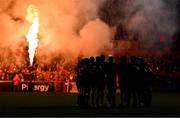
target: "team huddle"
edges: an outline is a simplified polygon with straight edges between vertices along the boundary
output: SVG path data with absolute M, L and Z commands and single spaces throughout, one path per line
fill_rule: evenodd
M 151 105 L 152 97 L 151 88 L 153 77 L 154 79 L 153 73 L 149 67 L 145 62 L 143 58 L 132 56 L 130 57 L 122 56 L 116 64 L 113 56 L 109 56 L 106 62 L 106 56 L 102 55 L 101 56 L 86 58 L 80 60 L 77 66 L 77 77 L 76 82 L 79 92 L 79 94 L 77 100 L 77 104 L 80 106 L 93 107 L 93 108 L 97 107 L 101 107 L 105 105 L 109 107 L 113 107 L 117 106 L 116 101 L 116 96 L 117 90 L 119 87 L 121 96 L 120 101 L 120 106 L 127 107 L 131 106 L 136 107 L 150 107 Z

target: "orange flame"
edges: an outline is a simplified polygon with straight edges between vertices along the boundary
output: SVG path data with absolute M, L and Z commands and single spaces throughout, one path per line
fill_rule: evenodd
M 37 8 L 33 5 L 30 5 L 27 10 L 27 14 L 26 19 L 28 22 L 32 23 L 31 27 L 29 29 L 28 33 L 26 34 L 26 38 L 29 44 L 29 50 L 28 48 L 29 56 L 30 63 L 32 66 L 34 59 L 35 51 L 38 46 L 38 40 L 39 24 L 39 19 L 38 12 Z

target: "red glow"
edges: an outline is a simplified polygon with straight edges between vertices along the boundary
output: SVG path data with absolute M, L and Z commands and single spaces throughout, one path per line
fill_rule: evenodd
M 161 43 L 165 42 L 166 39 L 165 36 L 161 35 L 160 37 L 160 41 Z

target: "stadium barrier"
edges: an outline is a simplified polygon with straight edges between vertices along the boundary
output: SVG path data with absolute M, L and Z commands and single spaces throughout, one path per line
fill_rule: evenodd
M 23 81 L 19 86 L 19 91 L 26 92 L 54 92 L 71 93 L 78 93 L 77 86 L 76 88 L 76 83 L 74 82 L 68 82 L 70 83 L 63 82 L 59 82 L 59 85 L 55 87 L 54 85 L 54 81 L 31 81 L 33 82 L 27 81 Z M 3 92 L 8 92 L 13 91 L 13 82 L 11 81 L 0 81 L 0 91 Z

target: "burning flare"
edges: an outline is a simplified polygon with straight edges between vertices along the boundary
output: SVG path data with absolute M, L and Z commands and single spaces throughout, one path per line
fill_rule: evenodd
M 28 33 L 26 34 L 26 38 L 29 44 L 29 50 L 28 48 L 29 56 L 30 63 L 32 66 L 33 62 L 35 53 L 35 51 L 38 46 L 38 40 L 39 24 L 39 19 L 38 12 L 37 8 L 33 5 L 30 5 L 27 10 L 27 14 L 26 19 L 28 22 L 32 23 L 31 27 L 29 29 Z

